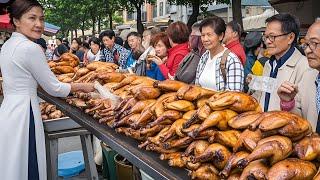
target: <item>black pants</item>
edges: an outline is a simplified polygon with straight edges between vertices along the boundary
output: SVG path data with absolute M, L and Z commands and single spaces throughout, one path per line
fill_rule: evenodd
M 37 157 L 36 144 L 35 127 L 34 118 L 31 102 L 30 105 L 30 114 L 29 133 L 29 142 L 28 161 L 28 180 L 39 180 L 39 175 Z

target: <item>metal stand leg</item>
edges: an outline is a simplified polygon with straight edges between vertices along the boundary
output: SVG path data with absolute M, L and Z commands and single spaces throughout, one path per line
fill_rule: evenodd
M 90 135 L 88 134 L 84 135 L 80 135 L 80 136 L 82 147 L 85 163 L 85 168 L 86 174 L 88 179 L 93 180 L 98 180 L 98 174 L 96 168 L 96 166 L 94 160 L 92 147 Z
M 52 180 L 58 180 L 58 171 L 57 173 L 58 167 L 58 139 L 53 139 L 49 140 L 49 147 L 50 151 L 49 153 L 50 155 L 48 159 L 49 159 L 48 163 L 50 163 L 49 168 L 50 166 L 50 170 L 48 169 L 50 175 L 47 175 L 50 177 L 47 179 Z

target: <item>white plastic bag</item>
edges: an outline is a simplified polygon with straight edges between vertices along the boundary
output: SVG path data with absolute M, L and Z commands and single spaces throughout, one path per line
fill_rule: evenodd
M 120 97 L 117 96 L 113 94 L 106 88 L 99 83 L 100 82 L 95 81 L 94 83 L 94 87 L 99 93 L 101 97 L 102 98 L 106 99 L 110 99 L 112 102 L 112 107 L 117 107 L 120 102 Z
M 277 79 L 269 77 L 263 76 L 258 76 L 252 75 L 252 79 L 249 84 L 249 88 L 253 90 L 260 91 L 264 92 L 271 93 L 277 90 L 278 86 L 278 82 Z

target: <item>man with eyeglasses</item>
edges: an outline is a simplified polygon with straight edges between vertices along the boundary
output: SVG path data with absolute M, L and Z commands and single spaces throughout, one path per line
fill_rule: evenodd
M 297 19 L 293 16 L 289 14 L 277 14 L 267 19 L 266 22 L 267 24 L 265 32 L 262 38 L 266 46 L 267 53 L 272 57 L 265 64 L 263 72 L 263 76 L 269 77 L 269 83 L 275 81 L 277 82 L 275 89 L 270 92 L 257 91 L 252 95 L 259 101 L 261 106 L 265 112 L 270 111 L 276 110 L 280 110 L 280 99 L 277 93 L 277 89 L 283 82 L 288 81 L 294 84 L 298 84 L 300 81 L 304 72 L 308 69 L 308 65 L 306 57 L 301 54 L 299 50 L 295 47 L 297 43 L 297 38 L 299 34 L 299 23 Z
M 309 120 L 313 128 L 316 132 L 320 133 L 320 123 L 318 114 L 320 110 L 320 78 L 319 74 L 320 68 L 320 22 L 315 22 L 309 29 L 306 35 L 304 44 L 302 44 L 302 49 L 304 50 L 307 57 L 310 68 L 304 73 L 302 79 L 298 85 L 296 85 L 290 82 L 285 82 L 280 86 L 278 90 L 278 94 L 281 100 L 280 105 L 282 110 L 289 111 L 296 113 Z

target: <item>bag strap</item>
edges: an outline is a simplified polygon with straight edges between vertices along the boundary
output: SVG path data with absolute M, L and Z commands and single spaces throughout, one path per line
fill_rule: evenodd
M 228 49 L 223 53 L 220 63 L 220 70 L 222 74 L 223 79 L 226 86 L 227 78 L 226 65 L 228 54 L 229 56 L 230 50 Z

